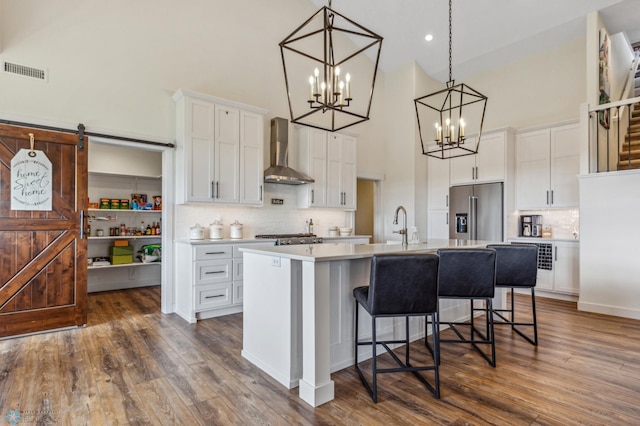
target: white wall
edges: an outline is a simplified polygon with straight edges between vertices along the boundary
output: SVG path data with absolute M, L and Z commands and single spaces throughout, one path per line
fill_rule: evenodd
M 640 172 L 635 171 L 627 172 L 603 173 L 580 176 L 580 291 L 578 307 L 581 310 L 640 319 L 640 277 L 637 256 L 637 243 L 640 238 L 640 228 L 630 219 L 629 214 L 640 210 L 640 198 L 629 194 L 637 194 L 637 189 L 640 185 Z
M 577 39 L 551 49 L 467 79 L 464 82 L 488 97 L 484 128 L 488 130 L 504 127 L 510 127 L 518 129 L 579 118 L 579 104 L 586 100 L 585 89 L 585 39 Z
M 407 222 L 409 227 L 415 224 L 415 188 L 416 184 L 414 156 L 419 155 L 415 151 L 415 133 L 414 128 L 415 114 L 412 103 L 414 90 L 414 64 L 410 63 L 386 74 L 384 100 L 386 106 L 384 131 L 385 173 L 386 178 L 383 184 L 383 204 L 385 235 L 385 240 L 401 240 L 400 235 L 392 234 L 392 230 L 398 230 L 403 226 L 400 217 L 398 225 L 392 225 L 395 210 L 400 205 L 404 206 L 408 215 Z

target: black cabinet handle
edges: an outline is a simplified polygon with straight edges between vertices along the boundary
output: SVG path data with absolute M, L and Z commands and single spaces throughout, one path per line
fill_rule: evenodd
M 227 253 L 223 251 L 220 251 L 216 252 L 207 252 L 204 254 L 209 255 L 214 255 L 223 254 Z
M 227 271 L 207 271 L 209 272 L 205 272 L 205 274 L 217 274 L 224 273 Z
M 205 296 L 205 299 L 209 299 L 221 297 L 224 297 L 224 294 L 221 294 L 219 295 Z

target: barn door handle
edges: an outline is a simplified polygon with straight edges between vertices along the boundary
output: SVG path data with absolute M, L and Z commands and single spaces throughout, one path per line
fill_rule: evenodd
M 80 239 L 84 239 L 84 227 L 85 223 L 84 218 L 84 210 L 81 210 L 80 213 Z

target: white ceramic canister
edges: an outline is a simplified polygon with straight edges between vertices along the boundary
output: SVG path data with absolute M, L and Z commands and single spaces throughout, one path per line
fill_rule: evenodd
M 214 222 L 209 225 L 209 238 L 212 239 L 222 239 L 223 237 L 223 225 L 220 220 L 215 220 Z
M 201 227 L 198 223 L 190 228 L 190 239 L 195 240 L 200 240 L 204 239 L 204 229 L 205 228 Z
M 240 224 L 237 220 L 232 224 L 230 226 L 230 238 L 233 239 L 242 239 L 242 224 Z

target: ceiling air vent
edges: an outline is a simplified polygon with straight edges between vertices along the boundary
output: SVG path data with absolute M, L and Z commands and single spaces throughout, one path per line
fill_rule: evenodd
M 35 79 L 42 81 L 47 81 L 47 74 L 46 70 L 41 69 L 27 66 L 5 61 L 2 61 L 2 72 Z

